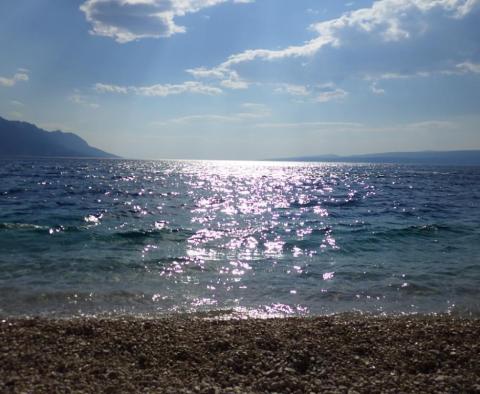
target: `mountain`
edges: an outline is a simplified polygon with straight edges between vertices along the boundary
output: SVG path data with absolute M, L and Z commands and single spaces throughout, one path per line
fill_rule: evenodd
M 75 134 L 58 131 L 49 132 L 29 123 L 17 121 L 10 121 L 0 117 L 0 157 L 29 157 L 33 156 L 42 157 L 79 157 L 112 158 L 119 157 L 91 146 L 84 140 Z
M 346 156 L 332 155 L 325 155 L 298 157 L 279 159 L 281 161 L 322 162 L 339 162 L 362 163 L 385 163 L 408 164 L 455 165 L 480 165 L 480 150 L 458 150 L 456 151 L 431 151 L 409 152 L 393 152 L 357 155 Z

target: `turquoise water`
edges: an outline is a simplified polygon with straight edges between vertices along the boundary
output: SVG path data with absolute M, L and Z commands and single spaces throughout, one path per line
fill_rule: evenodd
M 355 311 L 386 314 L 445 312 L 466 315 L 480 313 L 480 168 L 304 163 L 88 160 L 0 160 L 0 316 L 70 316 L 108 314 L 156 315 L 181 312 L 219 311 L 250 316 L 267 316 L 321 314 Z

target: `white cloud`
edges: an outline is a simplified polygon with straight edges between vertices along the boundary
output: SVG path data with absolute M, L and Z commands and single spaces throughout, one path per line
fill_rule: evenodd
M 185 93 L 191 93 L 209 95 L 217 95 L 222 93 L 222 90 L 216 87 L 203 84 L 203 83 L 195 81 L 189 81 L 179 84 L 167 84 L 163 85 L 159 84 L 150 86 L 142 87 L 135 87 L 131 88 L 136 94 L 146 96 L 156 96 L 165 97 L 171 95 L 175 95 Z
M 68 97 L 68 100 L 76 104 L 95 109 L 99 108 L 99 104 L 90 101 L 89 97 L 86 96 L 81 94 L 77 91 L 76 92 Z
M 119 86 L 100 83 L 97 83 L 94 87 L 95 90 L 100 93 L 110 93 L 127 94 L 128 92 L 128 88 L 126 87 Z
M 227 76 L 227 78 L 222 80 L 220 83 L 223 87 L 235 90 L 243 89 L 247 89 L 249 87 L 249 83 L 243 79 L 239 77 L 238 73 L 234 71 L 231 71 Z
M 309 7 L 306 11 L 306 13 L 312 15 L 316 15 L 320 14 L 320 11 L 316 9 L 310 8 Z
M 440 69 L 429 71 L 418 71 L 411 73 L 403 73 L 393 72 L 385 73 L 377 75 L 366 75 L 365 80 L 369 81 L 373 81 L 374 84 L 381 80 L 413 79 L 414 78 L 426 78 L 435 75 L 459 75 L 471 73 L 480 73 L 480 63 L 473 63 L 468 61 L 464 61 L 466 62 L 459 63 L 450 68 Z
M 480 63 L 474 63 L 466 61 L 467 62 L 460 63 L 456 65 L 456 67 L 460 72 L 465 73 L 480 73 Z
M 184 33 L 187 28 L 176 24 L 175 18 L 200 11 L 205 8 L 228 2 L 232 0 L 86 0 L 79 8 L 85 13 L 85 17 L 92 27 L 90 32 L 93 34 L 113 38 L 120 43 L 124 43 L 145 38 L 169 37 L 177 33 Z M 233 0 L 233 3 L 250 3 L 254 0 Z
M 259 123 L 254 126 L 258 128 L 271 129 L 284 129 L 303 130 L 334 129 L 351 130 L 362 129 L 366 127 L 362 123 L 350 122 L 299 122 L 283 123 L 279 122 L 273 123 Z
M 397 44 L 408 41 L 414 47 L 416 43 L 414 37 L 424 37 L 427 33 L 436 34 L 431 24 L 440 24 L 446 21 L 457 21 L 479 9 L 480 0 L 378 0 L 368 7 L 347 12 L 337 18 L 317 23 L 310 26 L 310 30 L 317 34 L 314 38 L 304 43 L 276 50 L 266 49 L 250 49 L 231 55 L 223 62 L 212 68 L 202 67 L 186 70 L 197 78 L 215 78 L 221 80 L 227 78 L 239 64 L 256 61 L 275 61 L 286 59 L 306 58 L 310 60 L 322 50 L 327 48 L 339 50 L 346 47 L 358 57 L 362 56 L 362 62 L 352 62 L 352 67 L 360 63 L 371 68 L 376 68 L 366 60 L 368 55 L 353 51 L 357 48 L 364 48 L 370 51 L 382 51 L 390 44 Z M 418 72 L 418 76 L 428 76 L 431 70 L 420 69 L 408 73 L 392 72 L 388 75 L 385 70 L 382 76 L 374 79 L 386 79 L 401 78 L 402 74 L 407 75 Z M 400 62 L 395 62 L 387 57 L 383 57 L 380 63 L 387 63 L 391 66 L 399 67 Z M 463 68 L 468 68 L 472 72 L 478 69 L 473 66 L 464 63 Z M 320 101 L 327 99 L 334 94 L 319 96 Z M 335 97 L 346 96 L 342 92 L 338 91 Z M 412 56 L 408 61 L 413 62 L 416 57 Z M 455 52 L 455 48 L 450 48 L 450 53 Z M 457 53 L 462 53 L 460 48 Z
M 348 92 L 338 87 L 332 82 L 323 84 L 311 86 L 284 83 L 274 84 L 274 91 L 277 93 L 283 93 L 298 97 L 309 98 L 312 102 L 323 103 L 330 101 L 338 101 L 344 99 L 348 96 Z
M 440 120 L 429 120 L 425 121 L 417 122 L 406 124 L 403 128 L 416 130 L 429 129 L 433 129 L 437 130 L 442 129 L 452 129 L 458 126 L 454 123 L 455 122 Z
M 378 95 L 385 94 L 385 90 L 377 85 L 381 80 L 398 80 L 418 78 L 427 78 L 436 75 L 444 75 L 451 76 L 469 74 L 476 74 L 480 73 L 480 63 L 473 63 L 469 61 L 464 61 L 466 62 L 459 63 L 450 68 L 431 71 L 419 71 L 412 73 L 385 73 L 378 75 L 365 76 L 365 80 L 369 81 L 373 81 L 369 88 L 373 93 Z
M 175 124 L 185 124 L 212 123 L 216 124 L 223 123 L 233 123 L 253 121 L 263 118 L 269 117 L 271 113 L 270 109 L 265 105 L 257 103 L 245 103 L 241 105 L 242 110 L 239 112 L 228 114 L 202 114 L 185 116 L 169 119 L 165 121 L 160 121 L 152 123 L 153 126 L 163 126 Z
M 222 79 L 225 77 L 225 73 L 222 70 L 218 69 L 208 69 L 204 67 L 198 67 L 200 68 L 192 69 L 187 69 L 186 72 L 190 74 L 195 78 L 207 78 Z
M 377 95 L 381 95 L 385 94 L 385 90 L 384 89 L 377 86 L 377 82 L 375 80 L 370 86 L 370 88 L 371 92 Z
M 460 125 L 456 122 L 441 120 L 426 120 L 424 121 L 394 125 L 372 126 L 357 122 L 301 122 L 283 123 L 279 122 L 271 123 L 257 123 L 252 127 L 268 130 L 289 130 L 301 132 L 305 131 L 314 132 L 338 132 L 367 133 L 376 133 L 380 134 L 387 133 L 400 134 L 404 132 L 449 131 L 455 131 L 459 129 Z
M 308 87 L 303 85 L 284 83 L 278 83 L 280 84 L 276 84 L 276 86 L 273 90 L 277 93 L 284 93 L 289 94 L 295 96 L 309 96 L 311 93 Z
M 385 73 L 378 76 L 374 77 L 375 79 L 384 80 L 406 79 L 417 78 L 427 77 L 431 76 L 431 72 L 430 72 L 422 71 L 424 72 L 406 73 L 405 74 L 392 72 L 390 73 Z
M 197 69 L 187 69 L 186 72 L 190 74 L 197 79 L 215 79 L 220 80 L 220 85 L 226 88 L 236 90 L 242 89 L 246 89 L 249 87 L 249 83 L 245 80 L 241 78 L 237 72 L 233 70 L 229 70 L 224 72 L 219 70 L 210 70 L 203 68 L 199 68 Z
M 147 86 L 122 86 L 97 83 L 93 88 L 99 93 L 107 93 L 124 94 L 131 93 L 143 96 L 156 97 L 166 97 L 172 95 L 176 95 L 184 93 L 190 93 L 208 95 L 217 95 L 222 93 L 222 90 L 218 87 L 207 85 L 201 82 L 195 81 L 187 81 L 180 84 L 158 84 Z
M 266 105 L 257 103 L 243 103 L 242 106 L 243 111 L 236 114 L 235 116 L 240 119 L 255 119 L 267 117 L 271 115 L 271 111 Z
M 151 124 L 153 126 L 163 126 L 175 124 L 181 125 L 182 124 L 214 123 L 217 124 L 220 122 L 237 122 L 239 119 L 234 116 L 230 116 L 213 114 L 201 114 L 197 115 L 193 115 L 185 116 L 174 118 L 169 119 L 165 121 L 158 121 Z
M 24 104 L 21 102 L 17 100 L 14 100 L 10 101 L 10 104 L 17 107 L 24 107 Z
M 446 12 L 452 17 L 461 18 L 471 12 L 480 2 L 479 0 L 380 0 L 373 3 L 371 7 L 360 9 L 346 13 L 339 18 L 313 25 L 312 29 L 320 34 L 320 36 L 331 37 L 331 44 L 341 45 L 341 34 L 343 30 L 351 29 L 362 32 L 380 35 L 385 41 L 397 41 L 409 38 L 412 33 L 423 31 L 426 27 L 424 21 L 422 21 L 422 16 L 432 11 L 438 10 Z
M 326 87 L 321 88 L 317 95 L 316 94 L 315 100 L 316 102 L 323 103 L 331 101 L 337 101 L 345 99 L 348 95 L 348 94 L 349 93 L 344 90 L 339 88 L 326 86 Z
M 29 71 L 25 69 L 18 69 L 16 73 L 11 77 L 10 78 L 6 77 L 0 77 L 0 86 L 8 87 L 12 87 L 16 85 L 19 82 L 25 82 L 29 81 Z

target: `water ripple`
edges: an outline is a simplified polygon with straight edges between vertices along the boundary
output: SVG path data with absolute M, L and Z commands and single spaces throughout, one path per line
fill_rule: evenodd
M 152 314 L 186 311 L 226 310 L 247 315 L 281 315 L 342 312 L 356 310 L 381 313 L 461 311 L 479 311 L 478 292 L 480 285 L 480 168 L 426 168 L 413 166 L 251 162 L 87 160 L 45 160 L 0 160 L 0 315 L 31 314 L 133 313 Z

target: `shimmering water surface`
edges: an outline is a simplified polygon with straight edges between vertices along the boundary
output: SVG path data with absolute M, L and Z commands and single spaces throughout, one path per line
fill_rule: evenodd
M 79 160 L 46 160 L 0 160 L 0 316 L 29 315 L 68 316 L 87 314 L 116 314 L 155 315 L 176 312 L 223 311 L 253 316 L 272 316 L 296 314 L 320 314 L 353 311 L 380 313 L 445 312 L 478 315 L 480 279 L 480 168 L 302 163 Z

